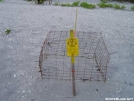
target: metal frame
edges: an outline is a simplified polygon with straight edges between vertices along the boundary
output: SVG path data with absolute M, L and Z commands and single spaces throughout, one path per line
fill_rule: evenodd
M 78 55 L 75 59 L 75 79 L 78 80 L 82 80 L 83 82 L 88 80 L 91 81 L 106 81 L 107 68 L 110 56 L 110 55 L 107 49 L 106 45 L 104 41 L 101 33 L 93 32 L 75 32 L 77 33 L 76 37 L 78 37 L 79 41 L 79 57 Z M 50 31 L 47 35 L 40 52 L 39 61 L 39 70 L 40 68 L 41 77 L 44 79 L 52 79 L 71 80 L 72 78 L 72 73 L 71 68 L 70 57 L 67 57 L 66 54 L 66 46 L 65 41 L 69 36 L 69 31 Z

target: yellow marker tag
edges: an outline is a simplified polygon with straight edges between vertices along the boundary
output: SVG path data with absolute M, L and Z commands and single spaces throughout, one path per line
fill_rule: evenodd
M 66 46 L 67 56 L 78 56 L 79 52 L 78 38 L 67 38 L 66 41 Z

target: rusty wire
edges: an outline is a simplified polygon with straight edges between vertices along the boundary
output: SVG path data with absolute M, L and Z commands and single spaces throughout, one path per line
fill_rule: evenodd
M 93 32 L 77 32 L 77 36 L 79 40 L 79 57 L 78 55 L 75 59 L 75 79 L 77 80 L 88 81 L 86 80 L 93 81 L 106 81 L 106 76 L 108 63 L 109 61 L 109 56 L 110 56 L 104 41 L 101 33 Z M 41 50 L 39 58 L 39 65 L 40 69 L 41 77 L 45 79 L 56 79 L 67 80 L 71 80 L 72 74 L 71 68 L 70 66 L 71 64 L 70 59 L 71 58 L 66 56 L 66 49 L 65 42 L 67 37 L 68 39 L 69 35 L 69 31 L 50 31 L 47 35 L 42 47 Z

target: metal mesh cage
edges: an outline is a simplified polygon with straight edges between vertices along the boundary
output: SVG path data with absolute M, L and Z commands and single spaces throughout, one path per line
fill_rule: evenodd
M 75 79 L 78 80 L 87 81 L 85 80 L 96 81 L 106 81 L 107 65 L 108 65 L 109 57 L 110 56 L 101 34 L 102 33 L 92 32 L 77 32 L 77 34 L 76 36 L 79 40 L 79 56 L 75 57 Z M 67 80 L 71 80 L 72 74 L 70 57 L 67 57 L 66 54 L 66 38 L 69 38 L 69 31 L 52 31 L 48 33 L 41 49 L 40 55 L 39 58 L 39 65 L 40 71 L 42 78 L 47 79 L 56 79 Z

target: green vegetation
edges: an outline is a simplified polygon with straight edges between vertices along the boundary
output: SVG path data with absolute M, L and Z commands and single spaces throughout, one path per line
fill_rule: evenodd
M 29 2 L 33 0 L 24 0 Z
M 113 8 L 116 9 L 120 9 L 121 8 L 119 4 L 114 4 Z
M 114 1 L 123 2 L 127 2 L 134 3 L 134 0 L 100 0 L 101 2 L 106 3 L 109 1 Z
M 34 2 L 38 4 L 42 4 L 47 0 L 39 0 L 39 3 L 38 0 L 35 0 Z M 24 0 L 28 2 L 32 1 L 33 0 Z
M 117 1 L 122 2 L 128 2 L 129 1 L 130 3 L 134 3 L 134 0 L 117 0 Z
M 77 2 L 73 2 L 72 4 L 67 3 L 63 4 L 61 4 L 61 6 L 74 7 L 75 7 L 79 6 L 79 3 L 81 7 L 85 8 L 90 9 L 96 8 L 96 5 L 92 4 L 88 4 L 87 2 L 82 2 L 81 4 L 80 1 L 75 1 Z
M 56 6 L 60 6 L 60 2 L 58 1 L 59 2 L 55 2 L 54 5 Z
M 70 7 L 72 5 L 68 3 L 64 3 L 66 4 L 61 4 L 61 6 L 65 6 Z
M 43 4 L 45 1 L 46 0 L 41 0 L 37 3 L 39 4 Z
M 88 4 L 87 2 L 83 2 L 79 5 L 84 8 L 91 9 L 96 8 L 96 5 L 92 4 Z
M 121 6 L 118 4 L 113 4 L 115 5 L 111 4 L 107 4 L 102 2 L 98 4 L 97 4 L 100 8 L 104 8 L 108 7 L 116 9 L 121 9 L 123 10 L 127 7 L 123 6 L 125 5 Z
M 0 2 L 4 2 L 6 0 L 0 0 Z
M 106 8 L 107 6 L 107 4 L 102 2 L 98 3 L 100 4 L 96 4 L 101 8 Z
M 123 10 L 127 7 L 123 6 L 125 5 L 121 6 L 118 4 L 114 4 L 113 8 L 116 9 L 121 9 Z
M 132 6 L 131 9 L 132 10 L 134 11 L 134 6 Z
M 80 2 L 81 1 L 75 1 L 77 2 L 73 2 L 71 6 L 74 7 L 75 7 L 79 6 Z
M 61 6 L 74 7 L 78 7 L 79 5 L 84 8 L 88 9 L 92 9 L 96 8 L 96 6 L 95 4 L 90 4 L 86 2 L 81 2 L 80 4 L 80 1 L 76 1 L 76 2 L 71 3 L 73 4 L 65 3 L 61 4 Z M 114 4 L 106 3 L 104 3 L 111 0 L 100 0 L 103 1 L 98 4 L 97 5 L 98 6 L 101 8 L 111 8 L 124 10 L 126 8 L 123 4 L 122 6 L 118 4 Z M 60 4 L 59 0 L 58 2 L 55 2 L 54 5 L 59 6 Z M 131 9 L 134 10 L 134 6 L 132 6 Z
M 130 0 L 131 3 L 134 3 L 134 0 Z
M 98 4 L 97 4 L 100 8 L 104 8 L 108 7 L 113 8 L 113 4 L 108 4 L 101 2 Z
M 113 4 L 108 4 L 105 6 L 112 8 L 113 8 Z
M 122 5 L 120 9 L 124 10 L 126 8 L 123 4 L 123 7 Z
M 92 9 L 96 8 L 96 5 L 92 4 L 88 4 L 87 9 Z
M 83 2 L 79 5 L 82 7 L 85 7 L 89 4 L 87 2 Z
M 80 6 L 79 5 L 80 1 L 76 1 L 76 2 L 71 3 L 73 4 L 65 3 L 61 4 L 61 6 L 74 7 Z
M 7 35 L 10 34 L 11 30 L 9 29 L 8 28 L 5 32 Z
M 66 4 L 61 4 L 61 6 L 65 6 L 70 7 L 72 5 L 68 3 L 64 3 Z

